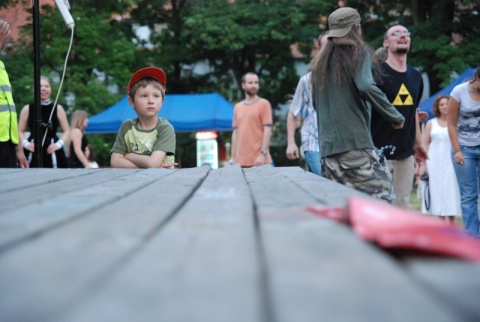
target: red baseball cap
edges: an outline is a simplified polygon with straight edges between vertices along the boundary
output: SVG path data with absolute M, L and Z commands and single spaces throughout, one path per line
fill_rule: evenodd
M 147 67 L 139 70 L 134 73 L 131 78 L 126 88 L 126 92 L 129 93 L 132 86 L 139 80 L 143 78 L 150 77 L 155 79 L 159 81 L 164 88 L 166 87 L 166 76 L 163 70 L 159 68 L 155 67 Z

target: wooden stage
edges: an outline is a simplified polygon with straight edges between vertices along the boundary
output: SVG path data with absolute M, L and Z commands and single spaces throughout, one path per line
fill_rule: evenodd
M 205 321 L 238 322 L 367 321 L 449 321 L 480 321 L 480 264 L 451 258 L 429 256 L 393 256 L 358 238 L 348 226 L 307 212 L 304 207 L 314 204 L 345 207 L 348 197 L 360 193 L 295 167 L 275 168 L 268 166 L 246 169 L 231 166 L 215 170 L 207 168 L 134 170 L 128 169 L 0 169 L 0 321 L 70 321 Z

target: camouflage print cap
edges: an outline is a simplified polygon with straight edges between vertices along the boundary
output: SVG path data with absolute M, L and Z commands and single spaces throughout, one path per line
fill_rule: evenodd
M 343 37 L 348 34 L 352 26 L 361 22 L 360 16 L 357 10 L 349 7 L 343 7 L 334 11 L 328 18 L 329 30 L 328 38 Z

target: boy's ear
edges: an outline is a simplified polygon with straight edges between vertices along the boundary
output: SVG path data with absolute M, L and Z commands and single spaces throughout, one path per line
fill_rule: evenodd
M 129 94 L 128 99 L 128 101 L 130 105 L 134 108 L 134 102 L 131 96 Z

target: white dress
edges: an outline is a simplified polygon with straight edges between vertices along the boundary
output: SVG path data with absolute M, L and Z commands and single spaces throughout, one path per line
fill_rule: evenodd
M 440 216 L 461 216 L 460 197 L 458 185 L 452 162 L 451 151 L 451 144 L 448 133 L 448 128 L 440 126 L 437 117 L 431 120 L 432 126 L 430 136 L 431 140 L 428 151 L 429 158 L 426 162 L 429 177 L 430 199 L 430 209 L 426 211 L 425 206 L 425 202 L 422 202 L 422 212 Z

